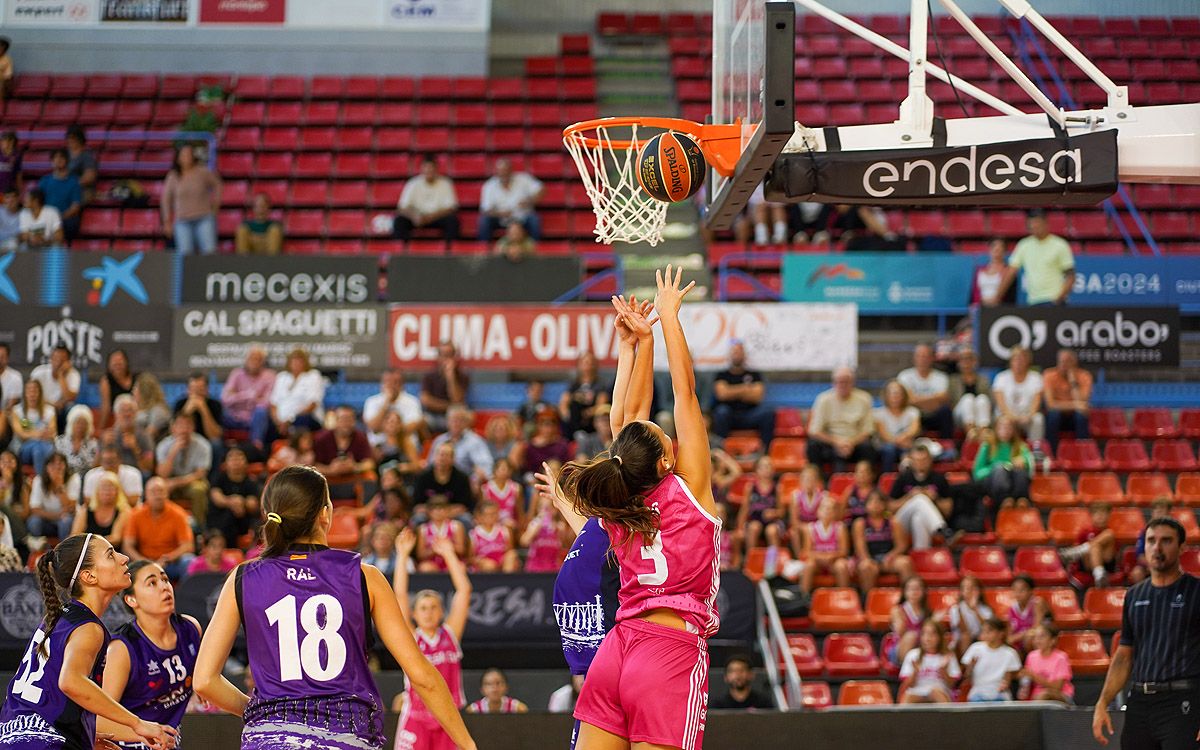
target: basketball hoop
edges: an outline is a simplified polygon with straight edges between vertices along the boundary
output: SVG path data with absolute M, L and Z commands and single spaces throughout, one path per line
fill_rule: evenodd
M 625 242 L 646 242 L 653 246 L 661 242 L 669 203 L 656 200 L 642 189 L 636 175 L 638 153 L 642 144 L 658 132 L 673 131 L 689 135 L 700 145 L 710 166 L 724 176 L 732 175 L 741 152 L 743 129 L 740 123 L 728 125 L 704 125 L 683 119 L 660 117 L 611 117 L 578 122 L 564 130 L 563 140 L 579 171 L 596 217 L 595 240 L 600 243 Z

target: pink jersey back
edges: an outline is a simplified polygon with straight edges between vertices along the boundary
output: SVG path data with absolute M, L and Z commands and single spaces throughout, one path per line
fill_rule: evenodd
M 538 531 L 529 545 L 525 569 L 530 572 L 547 572 L 559 570 L 565 554 L 559 533 L 557 521 L 557 512 L 552 508 L 542 512 L 539 517 L 540 526 Z
M 510 480 L 504 488 L 498 488 L 493 480 L 490 480 L 483 485 L 483 493 L 484 499 L 494 502 L 499 506 L 499 512 L 502 521 L 514 521 L 516 517 L 516 510 L 518 499 L 520 495 L 520 485 Z
M 510 547 L 510 538 L 508 529 L 502 525 L 496 524 L 490 533 L 477 526 L 473 527 L 470 532 L 470 538 L 474 556 L 478 558 L 484 558 L 492 560 L 498 565 L 502 563 L 504 556 Z
M 606 524 L 620 568 L 621 584 L 617 620 L 621 621 L 653 609 L 666 608 L 678 613 L 693 631 L 707 638 L 719 629 L 719 618 L 716 602 L 720 581 L 720 541 L 721 522 L 703 509 L 680 477 L 669 473 L 647 496 L 645 502 L 659 513 L 659 532 L 650 546 L 639 546 L 640 538 L 626 545 L 624 528 Z
M 432 550 L 435 542 L 440 539 L 449 539 L 453 541 L 452 530 L 457 521 L 452 519 L 439 526 L 431 521 L 421 525 L 420 530 L 426 549 Z M 445 560 L 439 555 L 434 554 L 429 559 L 441 570 L 448 570 Z
M 826 528 L 819 521 L 809 524 L 809 530 L 812 540 L 812 552 L 827 553 L 837 553 L 839 539 L 842 526 L 841 522 L 835 522 Z
M 415 638 L 421 652 L 442 676 L 450 690 L 456 706 L 461 708 L 464 704 L 461 670 L 462 650 L 457 640 L 448 628 L 442 626 L 432 640 L 421 629 L 414 629 Z M 414 718 L 421 718 L 434 721 L 432 713 L 413 689 L 406 674 L 405 681 L 408 698 L 404 713 Z

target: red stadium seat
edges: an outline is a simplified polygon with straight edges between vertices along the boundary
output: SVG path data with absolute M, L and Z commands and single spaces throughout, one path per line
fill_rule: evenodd
M 1183 570 L 1194 576 L 1200 576 L 1200 548 L 1192 546 L 1182 550 L 1180 556 L 1180 563 Z
M 829 478 L 827 485 L 827 491 L 836 498 L 841 498 L 842 494 L 854 484 L 854 474 L 847 472 L 833 473 Z
M 1110 661 L 1103 640 L 1098 632 L 1094 630 L 1082 630 L 1078 631 L 1064 631 L 1059 634 L 1058 648 L 1067 653 L 1074 673 L 1082 675 L 1098 675 L 1103 674 L 1107 671 Z
M 919 576 L 929 585 L 956 585 L 960 579 L 959 573 L 955 566 L 953 557 L 947 549 L 936 547 L 922 550 L 911 550 L 909 554 L 912 560 L 915 574 Z
M 159 212 L 151 209 L 125 209 L 122 214 L 120 230 L 121 235 L 128 237 L 157 237 L 160 232 Z
M 1059 444 L 1056 458 L 1059 468 L 1070 472 L 1089 471 L 1099 471 L 1105 469 L 1105 463 L 1101 457 L 1096 443 L 1092 440 L 1074 440 L 1062 439 Z
M 1195 440 L 1200 439 L 1200 409 L 1190 408 L 1181 410 L 1179 419 L 1182 438 L 1183 437 Z
M 1164 438 L 1176 438 L 1179 434 L 1179 430 L 1176 425 L 1169 409 L 1161 408 L 1153 409 L 1136 409 L 1133 414 L 1133 435 L 1138 438 L 1150 440 Z
M 1127 482 L 1126 496 L 1129 501 L 1138 505 L 1148 505 L 1158 498 L 1175 499 L 1167 475 L 1161 472 L 1136 472 L 1129 475 Z
M 1152 468 L 1149 456 L 1146 453 L 1144 444 L 1139 440 L 1112 440 L 1105 445 L 1104 458 L 1105 464 L 1114 471 L 1121 472 L 1146 471 Z
M 851 588 L 824 587 L 815 589 L 812 594 L 810 609 L 810 615 L 814 628 L 824 630 L 865 628 L 867 623 L 860 604 L 857 591 Z
M 368 205 L 368 191 L 367 182 L 336 182 L 332 183 L 329 196 L 330 205 L 337 207 L 360 207 Z
M 960 595 L 957 587 L 933 587 L 928 589 L 927 594 L 927 604 L 930 611 L 936 613 L 946 613 L 960 601 Z
M 1103 629 L 1119 628 L 1121 624 L 1123 605 L 1127 589 L 1119 588 L 1091 588 L 1086 591 L 1084 601 L 1084 609 L 1090 621 L 1091 627 Z
M 1145 518 L 1141 509 L 1125 507 L 1112 509 L 1107 527 L 1113 531 L 1119 544 L 1131 544 L 1136 541 L 1145 525 Z
M 960 569 L 963 576 L 969 575 L 977 577 L 983 586 L 995 585 L 1007 585 L 1012 579 L 1013 571 L 1009 566 L 1006 555 L 1002 547 L 995 546 L 983 546 L 979 547 L 968 547 L 963 550 L 960 560 Z
M 333 163 L 332 153 L 303 153 L 296 158 L 295 177 L 302 179 L 328 179 L 332 173 Z
M 891 609 L 900 601 L 901 591 L 897 588 L 885 588 L 877 587 L 867 591 L 865 614 L 868 628 L 878 631 L 886 630 L 890 627 Z
M 1017 574 L 1025 574 L 1031 576 L 1037 585 L 1042 586 L 1065 585 L 1068 581 L 1067 574 L 1061 562 L 1057 548 L 1044 546 L 1018 548 L 1014 556 L 1013 571 Z
M 839 691 L 838 706 L 890 705 L 894 703 L 889 685 L 885 680 L 853 680 L 843 683 Z
M 1004 619 L 1014 601 L 1014 598 L 1010 588 L 1006 587 L 992 587 L 984 589 L 984 599 L 996 615 Z
M 1088 626 L 1090 620 L 1083 610 L 1079 608 L 1079 598 L 1074 589 L 1067 586 L 1057 586 L 1047 589 L 1037 589 L 1034 593 L 1041 597 L 1050 609 L 1050 615 L 1054 620 L 1054 624 L 1063 629 L 1078 628 L 1084 628 Z
M 1195 455 L 1188 440 L 1155 441 L 1152 451 L 1154 469 L 1167 472 L 1183 472 L 1194 471 L 1200 468 Z
M 328 183 L 323 181 L 308 181 L 291 183 L 290 193 L 288 203 L 291 206 L 314 207 L 324 207 L 328 202 Z
M 1076 496 L 1071 486 L 1069 475 L 1064 472 L 1051 472 L 1047 474 L 1038 474 L 1034 475 L 1031 486 L 1031 498 L 1037 506 L 1050 508 L 1075 505 Z
M 827 682 L 807 680 L 801 686 L 803 708 L 807 710 L 820 710 L 828 708 L 833 705 L 832 690 Z
M 775 435 L 783 437 L 806 437 L 806 421 L 804 413 L 799 409 L 791 407 L 777 407 L 776 412 Z
M 724 441 L 724 451 L 737 460 L 744 470 L 748 471 L 752 469 L 755 461 L 763 452 L 762 441 L 756 436 L 740 436 L 732 435 Z M 781 471 L 777 465 L 774 470 Z
M 335 511 L 333 517 L 327 540 L 329 547 L 345 549 L 353 549 L 357 547 L 360 540 L 360 529 L 357 518 L 350 512 Z
M 300 211 L 289 211 L 285 217 L 285 233 L 289 238 L 296 237 L 310 237 L 323 235 L 324 229 L 324 215 L 322 211 L 298 210 Z
M 1186 472 L 1178 475 L 1176 479 L 1175 497 L 1180 503 L 1192 507 L 1196 507 L 1200 506 L 1200 473 L 1194 472 Z
M 1094 438 L 1101 439 L 1128 438 L 1132 434 L 1123 410 L 1115 408 L 1095 408 L 1090 411 L 1088 416 L 1090 433 Z
M 258 155 L 255 164 L 255 172 L 258 177 L 276 177 L 287 178 L 291 176 L 293 165 L 293 156 L 289 153 L 264 153 Z
M 1113 472 L 1085 472 L 1080 475 L 1078 480 L 1077 499 L 1082 502 L 1087 503 L 1103 502 L 1118 504 L 1124 502 L 1125 497 L 1117 474 Z
M 1077 543 L 1080 531 L 1091 526 L 1090 514 L 1085 508 L 1073 507 L 1051 509 L 1048 519 L 1048 530 L 1055 545 L 1064 546 L 1073 545 Z
M 1036 508 L 1004 508 L 999 511 L 996 521 L 996 534 L 1001 542 L 1009 545 L 1042 544 L 1046 542 L 1048 537 L 1039 512 Z
M 807 464 L 806 451 L 806 440 L 801 438 L 794 438 L 778 437 L 772 440 L 769 450 L 769 454 L 773 461 L 776 471 L 799 471 Z
M 109 237 L 117 231 L 120 223 L 120 209 L 92 207 L 83 213 L 81 231 L 86 236 L 94 236 Z
M 794 633 L 787 636 L 788 647 L 801 677 L 814 677 L 823 673 L 825 666 L 817 647 L 815 639 L 810 633 Z
M 755 582 L 762 579 L 767 574 L 766 567 L 768 548 L 764 547 L 758 547 L 748 551 L 744 565 L 743 572 L 746 577 Z M 776 567 L 792 559 L 786 548 L 777 548 L 776 553 Z M 775 575 L 773 570 L 770 575 Z
M 1171 511 L 1171 516 L 1181 523 L 1185 530 L 1185 537 L 1188 543 L 1193 544 L 1200 540 L 1200 524 L 1198 524 L 1195 512 L 1188 508 L 1173 508 Z
M 366 234 L 368 224 L 365 210 L 336 210 L 329 213 L 327 231 L 330 236 L 339 237 L 351 237 L 360 238 Z
M 875 675 L 879 673 L 880 663 L 874 651 L 870 636 L 864 633 L 836 633 L 826 636 L 823 649 L 823 656 L 828 674 L 832 676 L 846 676 Z

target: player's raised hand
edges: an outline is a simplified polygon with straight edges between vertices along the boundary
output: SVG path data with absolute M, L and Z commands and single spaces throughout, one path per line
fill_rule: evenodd
M 669 316 L 676 317 L 686 294 L 696 285 L 694 280 L 681 289 L 683 267 L 676 268 L 669 264 L 665 270 L 656 270 L 657 293 L 654 302 L 654 306 L 660 316 L 665 317 Z
M 612 303 L 617 312 L 617 323 L 618 331 L 626 330 L 633 338 L 632 343 L 653 339 L 652 326 L 658 321 L 657 317 L 650 317 L 654 306 L 646 301 L 639 302 L 634 295 L 627 300 L 621 295 L 612 297 Z M 621 340 L 630 343 L 623 333 Z
M 411 528 L 405 528 L 397 536 L 395 542 L 395 548 L 400 559 L 405 559 L 410 558 L 416 545 L 416 537 Z

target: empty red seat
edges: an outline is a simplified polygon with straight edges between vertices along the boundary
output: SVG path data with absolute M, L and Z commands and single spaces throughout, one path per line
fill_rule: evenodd
M 1161 408 L 1150 409 L 1144 408 L 1135 410 L 1133 414 L 1133 435 L 1138 438 L 1145 439 L 1173 438 L 1178 436 L 1179 432 L 1169 409 Z
M 1106 444 L 1104 454 L 1104 462 L 1110 469 L 1120 472 L 1147 471 L 1151 469 L 1151 462 L 1142 442 L 1138 440 L 1113 440 Z
M 1200 548 L 1192 546 L 1182 550 L 1180 556 L 1180 563 L 1183 570 L 1194 576 L 1200 575 Z
M 1182 437 L 1195 440 L 1200 438 L 1200 409 L 1192 408 L 1180 410 L 1180 416 L 1179 420 L 1181 433 Z
M 78 120 L 80 111 L 80 103 L 76 101 L 60 101 L 52 100 L 45 103 L 42 110 L 41 118 L 42 124 L 71 124 Z
M 315 76 L 311 79 L 310 86 L 310 97 L 313 99 L 339 99 L 346 93 L 347 79 L 341 76 Z
M 1089 431 L 1094 438 L 1101 439 L 1127 438 L 1132 434 L 1123 410 L 1115 408 L 1094 408 L 1088 413 Z
M 1094 630 L 1080 630 L 1078 631 L 1064 631 L 1059 634 L 1058 648 L 1067 653 L 1073 672 L 1082 675 L 1096 675 L 1103 674 L 1107 671 L 1109 664 L 1109 659 L 1105 645 L 1099 633 Z
M 328 183 L 323 181 L 307 181 L 291 183 L 290 193 L 288 201 L 289 205 L 303 207 L 324 207 L 328 202 Z
M 1172 508 L 1170 512 L 1172 517 L 1179 521 L 1184 528 L 1185 532 L 1185 538 L 1189 544 L 1194 544 L 1200 540 L 1200 523 L 1198 523 L 1195 512 L 1189 508 Z
M 360 538 L 360 529 L 357 518 L 351 512 L 334 512 L 327 540 L 329 546 L 344 549 L 352 549 L 358 546 Z
M 836 629 L 851 629 L 866 627 L 866 619 L 860 604 L 857 591 L 851 588 L 826 587 L 815 589 L 812 594 L 810 609 L 810 617 L 815 628 L 827 630 Z
M 909 552 L 914 568 L 914 572 L 930 585 L 950 585 L 957 584 L 960 578 L 959 573 L 954 563 L 954 558 L 946 548 L 935 547 L 922 550 L 913 550 Z
M 1122 612 L 1126 589 L 1122 588 L 1092 588 L 1086 591 L 1084 601 L 1084 609 L 1093 628 L 1120 628 L 1122 618 Z
M 1040 507 L 1053 507 L 1072 506 L 1076 501 L 1076 495 L 1071 486 L 1069 475 L 1064 472 L 1051 472 L 1047 474 L 1035 474 L 1031 484 L 1031 500 Z
M 1200 473 L 1192 472 L 1186 472 L 1178 475 L 1176 479 L 1175 496 L 1178 501 L 1183 504 L 1189 506 L 1200 506 Z
M 328 219 L 327 230 L 330 236 L 347 237 L 362 237 L 366 232 L 368 223 L 365 210 L 336 210 L 329 213 Z
M 285 232 L 288 237 L 309 237 L 322 235 L 324 230 L 324 215 L 322 211 L 314 210 L 298 210 L 287 212 L 285 216 Z
M 1113 472 L 1084 472 L 1078 478 L 1077 499 L 1084 503 L 1104 502 L 1118 504 L 1124 501 L 1124 494 L 1117 474 Z
M 1089 624 L 1090 620 L 1088 616 L 1080 607 L 1078 598 L 1074 589 L 1066 586 L 1056 586 L 1048 589 L 1039 589 L 1034 592 L 1048 604 L 1054 623 L 1061 629 L 1069 629 L 1085 627 Z
M 839 691 L 838 706 L 885 705 L 892 705 L 894 701 L 888 683 L 883 680 L 852 680 L 843 683 Z
M 806 440 L 801 438 L 778 437 L 772 440 L 769 450 L 769 454 L 774 463 L 776 471 L 799 471 L 807 464 L 806 449 Z
M 1006 554 L 1002 547 L 995 546 L 982 546 L 978 547 L 968 547 L 963 550 L 960 560 L 960 568 L 962 575 L 971 575 L 979 579 L 981 585 L 1006 585 L 1011 582 L 1013 571 L 1009 566 Z
M 1048 530 L 1055 545 L 1064 546 L 1077 544 L 1080 532 L 1091 525 L 1090 513 L 1086 509 L 1077 507 L 1051 509 L 1048 519 Z
M 891 609 L 900 601 L 901 591 L 897 588 L 891 588 L 875 587 L 867 592 L 865 615 L 868 627 L 873 630 L 885 630 L 890 627 Z
M 264 177 L 279 177 L 286 178 L 291 176 L 293 165 L 293 158 L 292 154 L 284 152 L 282 153 L 263 153 L 258 156 L 255 163 L 255 171 L 257 176 Z
M 373 128 L 367 127 L 344 127 L 335 129 L 333 148 L 339 151 L 371 151 L 375 144 L 375 134 Z
M 827 673 L 831 675 L 874 675 L 879 673 L 880 665 L 879 660 L 874 651 L 870 636 L 864 633 L 835 633 L 827 636 L 824 641 L 823 654 Z
M 1011 545 L 1034 544 L 1043 544 L 1048 537 L 1039 512 L 1036 508 L 1002 508 L 997 515 L 996 524 L 996 535 L 1002 543 Z
M 295 167 L 295 177 L 309 179 L 328 179 L 333 171 L 333 156 L 329 153 L 304 153 L 297 156 Z
M 336 133 L 335 127 L 308 127 L 300 131 L 299 146 L 300 150 L 315 151 L 329 151 L 334 148 Z
M 268 96 L 273 99 L 284 99 L 297 100 L 302 99 L 306 96 L 307 82 L 303 76 L 274 76 L 270 80 Z
M 120 231 L 123 236 L 156 237 L 160 234 L 159 212 L 151 209 L 127 209 L 122 212 Z
M 1130 544 L 1136 541 L 1145 525 L 1145 518 L 1141 509 L 1128 507 L 1113 509 L 1109 517 L 1108 528 L 1112 530 L 1119 544 Z
M 1136 472 L 1129 475 L 1127 482 L 1126 496 L 1129 501 L 1139 505 L 1148 505 L 1157 499 L 1162 498 L 1172 500 L 1174 496 L 1167 476 L 1160 472 Z
M 1013 571 L 1017 574 L 1025 574 L 1031 576 L 1038 586 L 1051 586 L 1067 584 L 1067 575 L 1056 548 L 1045 546 L 1033 546 L 1018 549 L 1014 556 Z
M 367 182 L 333 182 L 329 194 L 330 205 L 337 207 L 359 207 L 368 205 L 368 194 Z
M 1106 466 L 1101 457 L 1096 443 L 1091 439 L 1079 440 L 1062 439 L 1059 443 L 1056 459 L 1059 468 L 1069 472 L 1090 471 L 1100 471 Z
M 805 680 L 801 685 L 803 708 L 807 710 L 819 710 L 828 708 L 833 705 L 832 691 L 828 683 L 820 681 Z
M 300 102 L 272 102 L 267 105 L 266 114 L 267 123 L 271 125 L 280 125 L 291 126 L 298 125 L 302 122 L 303 106 Z
M 1170 472 L 1185 472 L 1194 471 L 1199 468 L 1196 457 L 1188 440 L 1155 441 L 1152 449 L 1153 463 L 1154 467 L 1161 471 Z
M 341 178 L 363 179 L 371 176 L 374 168 L 374 155 L 367 153 L 338 153 L 332 167 L 332 173 Z M 319 165 L 313 168 L 320 169 Z
M 815 638 L 809 633 L 792 633 L 787 636 L 788 647 L 801 677 L 813 677 L 821 674 L 824 670 L 825 666 L 817 648 Z
M 806 422 L 804 413 L 799 409 L 791 407 L 777 407 L 776 412 L 775 434 L 779 436 L 792 437 L 804 437 L 806 433 Z

